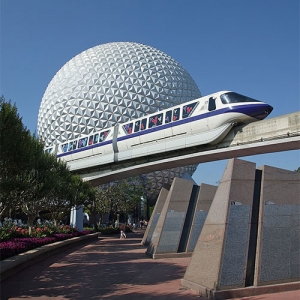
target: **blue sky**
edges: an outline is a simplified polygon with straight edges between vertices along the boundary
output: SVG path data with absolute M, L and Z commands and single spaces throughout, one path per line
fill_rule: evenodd
M 189 72 L 197 84 L 202 94 L 206 95 L 221 90 L 232 90 L 269 103 L 274 107 L 271 117 L 286 114 L 300 110 L 299 83 L 299 0 L 153 0 L 149 1 L 135 0 L 26 0 L 0 0 L 1 24 L 0 47 L 1 51 L 0 72 L 0 94 L 16 103 L 23 122 L 32 132 L 36 131 L 39 106 L 47 85 L 59 69 L 74 56 L 91 47 L 109 42 L 128 41 L 142 43 L 156 48 L 173 57 Z M 298 150 L 242 158 L 254 162 L 259 166 L 265 164 L 294 171 L 300 166 L 300 155 Z M 227 160 L 199 165 L 193 177 L 197 183 L 215 184 L 222 176 Z

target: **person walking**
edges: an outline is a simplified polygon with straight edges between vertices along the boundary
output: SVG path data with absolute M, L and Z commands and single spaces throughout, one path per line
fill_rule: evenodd
M 122 223 L 120 227 L 120 239 L 125 238 L 126 240 L 126 236 L 125 231 L 126 227 L 124 223 Z
M 126 235 L 124 231 L 122 230 L 120 230 L 120 239 L 124 239 L 122 238 L 126 239 Z

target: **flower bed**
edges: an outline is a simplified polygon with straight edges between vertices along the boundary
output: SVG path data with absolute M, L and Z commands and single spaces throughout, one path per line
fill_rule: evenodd
M 1 227 L 0 256 L 0 260 L 2 260 L 10 257 L 44 245 L 72 238 L 78 236 L 89 234 L 94 232 L 91 230 L 85 230 L 80 232 L 75 228 L 68 226 L 58 226 L 60 227 L 46 226 L 33 228 L 33 229 L 30 235 L 27 228 L 23 228 L 16 226 L 7 228 Z

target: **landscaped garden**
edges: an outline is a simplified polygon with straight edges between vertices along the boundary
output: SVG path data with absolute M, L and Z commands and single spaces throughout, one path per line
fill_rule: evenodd
M 31 234 L 28 227 L 24 225 L 16 225 L 9 220 L 4 222 L 0 228 L 0 260 L 2 260 L 27 251 L 44 245 L 68 239 L 75 237 L 93 233 L 93 230 L 84 230 L 79 232 L 76 228 L 66 225 L 55 226 L 51 224 L 43 224 L 35 226 L 31 228 Z

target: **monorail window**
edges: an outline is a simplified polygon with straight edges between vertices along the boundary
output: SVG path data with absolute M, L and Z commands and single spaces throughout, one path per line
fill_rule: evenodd
M 165 115 L 165 123 L 168 123 L 172 121 L 172 110 L 168 111 L 167 111 Z
M 107 137 L 110 131 L 108 130 L 106 131 L 104 131 L 100 133 L 100 142 L 103 142 Z
M 146 119 L 142 119 L 141 122 L 140 130 L 145 130 L 147 127 L 147 119 L 145 118 Z
M 134 132 L 138 132 L 140 129 L 140 120 L 139 120 L 135 122 L 134 128 Z
M 87 137 L 83 138 L 82 138 L 78 140 L 78 148 L 81 148 L 86 146 L 87 144 Z
M 62 145 L 61 146 L 62 152 L 67 152 L 68 150 L 68 144 L 67 143 Z
M 123 125 L 123 127 L 124 131 L 128 134 L 131 134 L 132 132 L 133 127 L 133 123 L 129 123 L 125 125 Z
M 173 121 L 176 121 L 180 119 L 180 108 L 177 108 L 173 110 Z
M 92 134 L 89 138 L 89 143 L 87 144 L 92 145 L 93 143 L 94 136 Z
M 216 106 L 215 99 L 212 97 L 209 98 L 208 109 L 210 111 L 212 111 L 216 109 Z
M 68 151 L 71 151 L 76 149 L 77 147 L 77 140 L 76 140 L 72 142 L 69 142 Z
M 223 104 L 237 103 L 248 102 L 261 102 L 261 101 L 241 95 L 237 93 L 231 92 L 227 92 L 229 93 L 222 94 L 220 97 Z
M 182 118 L 186 118 L 190 116 L 194 110 L 196 106 L 197 106 L 199 102 L 196 102 L 183 106 Z
M 94 137 L 94 141 L 93 142 L 94 144 L 98 143 L 99 139 L 99 134 L 95 134 Z
M 77 147 L 77 140 L 75 140 L 74 142 L 73 140 L 73 145 L 72 150 L 75 150 Z
M 148 128 L 153 128 L 151 127 L 162 125 L 163 119 L 163 115 L 161 112 L 160 114 L 153 116 L 149 117 L 149 123 Z

